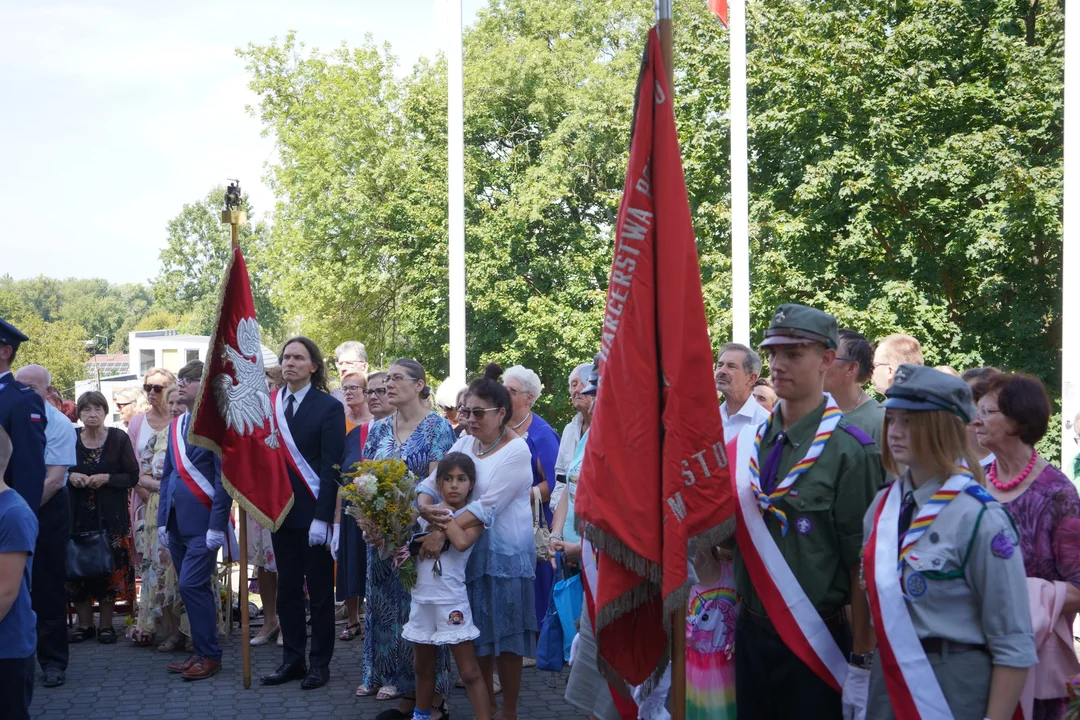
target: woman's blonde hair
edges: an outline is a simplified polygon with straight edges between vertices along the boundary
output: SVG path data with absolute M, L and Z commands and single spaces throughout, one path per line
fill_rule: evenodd
M 933 472 L 936 477 L 946 478 L 960 471 L 957 461 L 963 459 L 979 484 L 984 485 L 984 477 L 978 460 L 971 451 L 968 441 L 966 426 L 959 417 L 948 411 L 903 411 L 909 420 L 911 452 L 920 459 L 920 466 Z M 900 476 L 902 469 L 892 454 L 887 441 L 888 426 L 896 410 L 887 410 L 883 424 L 881 453 L 883 466 L 891 475 Z

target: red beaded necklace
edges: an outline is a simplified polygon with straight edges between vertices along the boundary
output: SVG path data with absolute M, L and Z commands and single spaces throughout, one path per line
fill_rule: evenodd
M 1032 455 L 1028 464 L 1016 478 L 1007 482 L 1000 482 L 997 475 L 997 459 L 991 465 L 988 474 L 991 483 L 999 490 L 1004 491 L 1008 491 L 1019 485 L 1028 475 L 1032 470 L 1037 461 L 1038 455 L 1037 451 L 1033 449 Z

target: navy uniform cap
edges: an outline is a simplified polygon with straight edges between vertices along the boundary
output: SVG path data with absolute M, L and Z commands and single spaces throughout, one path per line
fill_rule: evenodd
M 838 325 L 835 317 L 815 308 L 790 303 L 779 306 L 774 313 L 769 327 L 765 332 L 765 338 L 759 347 L 790 344 L 820 343 L 833 350 L 838 349 Z
M 0 317 L 0 344 L 10 345 L 16 351 L 21 343 L 30 339 L 15 327 Z
M 976 411 L 970 387 L 961 379 L 927 366 L 908 364 L 901 364 L 894 374 L 894 384 L 885 392 L 886 400 L 883 406 L 890 408 L 919 411 L 944 410 L 955 414 L 966 423 L 970 423 L 975 417 Z

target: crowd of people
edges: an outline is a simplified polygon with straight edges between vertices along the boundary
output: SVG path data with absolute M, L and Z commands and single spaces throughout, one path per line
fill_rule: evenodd
M 1047 640 L 1080 609 L 1080 499 L 1070 480 L 1034 448 L 1047 431 L 1053 405 L 1038 379 L 993 368 L 924 368 L 920 343 L 906 334 L 870 340 L 816 309 L 785 304 L 774 315 L 759 351 L 734 342 L 721 346 L 713 372 L 723 432 L 736 457 L 737 516 L 756 542 L 697 549 L 687 623 L 687 718 L 891 717 L 905 677 L 890 670 L 893 619 L 907 616 L 953 716 L 1006 720 L 1020 702 L 1037 720 L 1063 719 L 1067 702 L 1060 676 L 1080 672 L 1074 653 Z M 316 689 L 328 683 L 335 642 L 364 642 L 355 694 L 389 702 L 377 720 L 444 718 L 456 684 L 479 720 L 516 718 L 523 668 L 536 664 L 537 640 L 551 600 L 557 556 L 573 574 L 589 559 L 574 508 L 599 380 L 599 362 L 575 366 L 565 387 L 576 413 L 559 432 L 533 409 L 546 388 L 530 368 L 489 365 L 473 383 L 429 385 L 425 367 L 405 357 L 375 372 L 360 341 L 345 342 L 327 360 L 313 340 L 294 336 L 266 372 L 290 461 L 294 506 L 277 532 L 248 519 L 249 562 L 262 603 L 263 624 L 250 643 L 280 645 L 283 662 L 260 682 Z M 83 393 L 69 419 L 44 367 L 25 366 L 10 374 L 23 334 L 0 322 L 0 540 L 0 612 L 0 691 L 29 705 L 39 663 L 45 688 L 64 684 L 70 642 L 117 643 L 114 603 L 135 600 L 126 635 L 135 646 L 190 654 L 166 669 L 191 682 L 221 670 L 221 604 L 213 580 L 218 554 L 235 545 L 218 457 L 185 441 L 204 366 L 195 360 L 175 374 L 159 367 L 146 371 L 141 392 L 116 395 L 124 427 L 108 427 L 109 401 L 98 391 Z M 400 459 L 417 478 L 417 584 L 409 591 L 378 537 L 364 535 L 339 492 L 341 474 L 362 460 Z M 590 614 L 582 611 L 565 698 L 595 720 L 620 717 L 601 671 Z M 769 583 L 785 572 L 815 617 L 788 623 Z M 809 623 L 807 647 L 843 658 L 834 682 L 791 641 L 799 624 Z M 641 717 L 665 717 L 660 689 Z M 535 530 L 551 527 L 549 552 L 538 552 Z M 872 561 L 892 544 L 892 573 Z M 759 552 L 764 543 L 776 543 L 778 556 Z M 70 602 L 77 618 L 69 633 L 66 621 Z

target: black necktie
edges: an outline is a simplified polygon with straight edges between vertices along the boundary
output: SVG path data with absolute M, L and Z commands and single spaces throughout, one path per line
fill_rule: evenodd
M 286 419 L 291 422 L 294 416 L 295 395 L 289 395 L 286 402 L 287 405 L 285 413 Z
M 911 525 L 913 520 L 916 508 L 916 504 L 912 493 L 908 492 L 903 499 L 898 524 L 898 553 L 903 544 L 904 535 Z
M 767 457 L 761 472 L 761 489 L 766 495 L 770 495 L 775 489 L 777 484 L 777 476 L 781 457 L 787 436 L 782 432 L 777 435 L 776 440 Z

